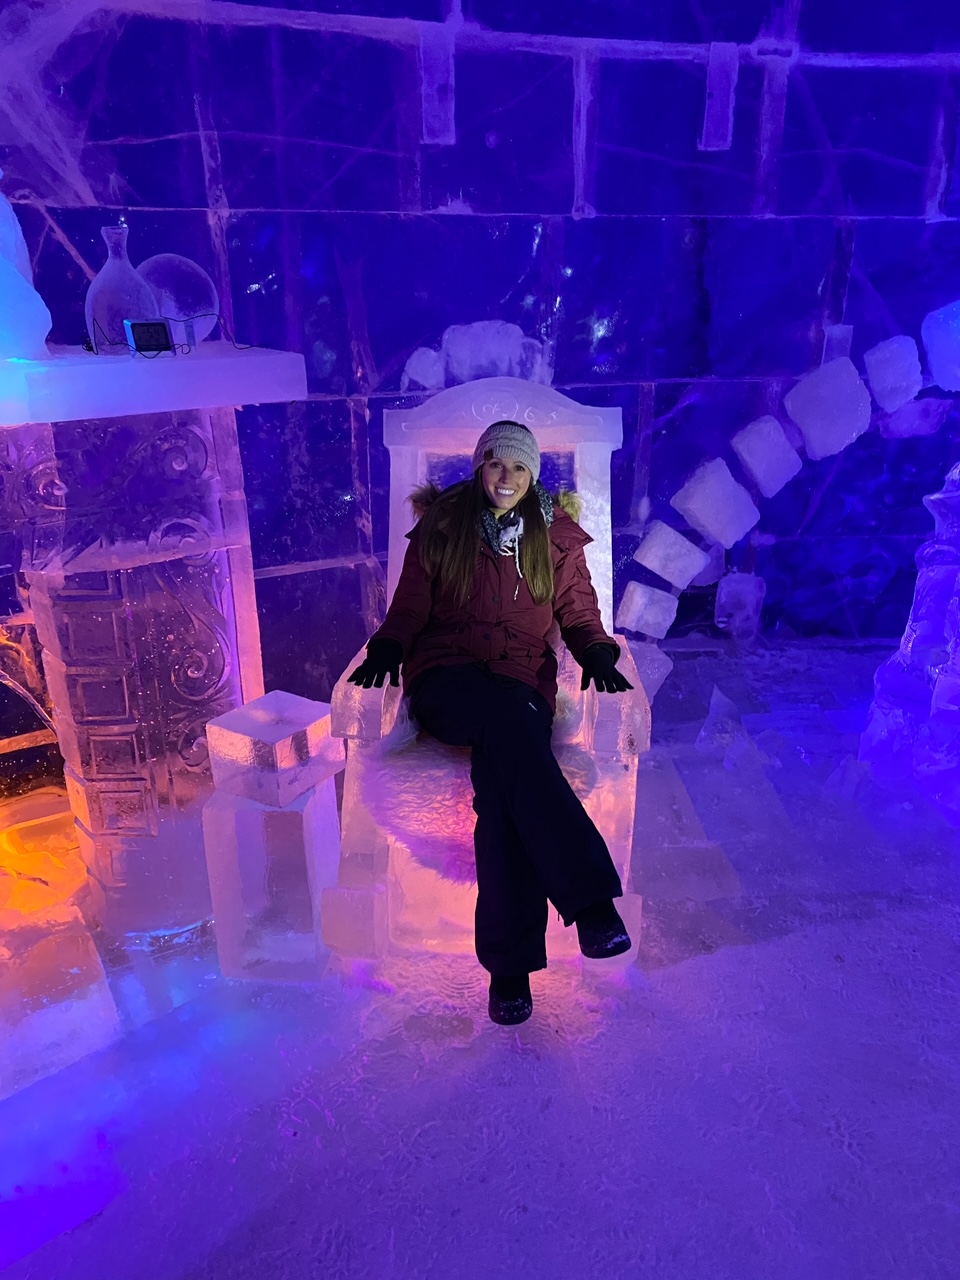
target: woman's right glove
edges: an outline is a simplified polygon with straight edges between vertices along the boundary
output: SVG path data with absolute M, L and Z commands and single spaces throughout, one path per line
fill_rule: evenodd
M 598 692 L 619 693 L 634 688 L 616 668 L 617 657 L 609 645 L 598 643 L 590 646 L 583 655 L 581 662 L 583 673 L 581 683 L 581 690 L 586 690 L 592 680 Z
M 373 687 L 382 688 L 386 678 L 389 674 L 391 686 L 398 687 L 400 667 L 403 652 L 401 644 L 395 640 L 374 638 L 367 645 L 367 657 L 348 677 L 348 681 L 366 689 Z

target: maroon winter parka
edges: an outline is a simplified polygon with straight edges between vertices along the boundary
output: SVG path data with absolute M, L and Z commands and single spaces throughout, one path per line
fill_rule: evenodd
M 465 663 L 486 663 L 492 672 L 517 679 L 537 688 L 555 711 L 558 663 L 551 641 L 558 634 L 578 663 L 591 645 L 605 643 L 619 655 L 619 644 L 605 632 L 583 550 L 593 539 L 558 505 L 549 531 L 555 580 L 554 601 L 538 605 L 532 597 L 525 579 L 520 579 L 513 557 L 495 554 L 481 537 L 474 591 L 464 606 L 458 603 L 451 592 L 440 589 L 439 575 L 430 575 L 420 562 L 419 525 L 408 534 L 409 543 L 397 588 L 384 622 L 373 638 L 394 640 L 403 647 L 403 687 L 407 692 L 418 676 L 432 667 Z

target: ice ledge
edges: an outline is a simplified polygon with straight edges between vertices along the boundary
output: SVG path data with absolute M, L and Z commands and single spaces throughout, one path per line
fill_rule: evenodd
M 14 426 L 34 422 L 53 422 L 300 400 L 308 395 L 304 358 L 299 353 L 258 348 L 239 350 L 224 342 L 203 343 L 190 355 L 161 356 L 154 359 L 136 356 L 96 356 L 76 347 L 55 348 L 48 360 L 0 359 L 0 425 Z

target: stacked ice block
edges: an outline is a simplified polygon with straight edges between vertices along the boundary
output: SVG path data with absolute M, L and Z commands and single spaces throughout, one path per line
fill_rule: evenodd
M 344 765 L 343 743 L 330 735 L 330 706 L 281 691 L 274 691 L 208 723 L 207 738 L 216 789 L 203 811 L 204 836 L 220 965 L 225 975 L 277 981 L 311 981 L 321 974 L 325 952 L 320 926 L 320 899 L 324 889 L 336 884 L 340 845 L 334 776 Z

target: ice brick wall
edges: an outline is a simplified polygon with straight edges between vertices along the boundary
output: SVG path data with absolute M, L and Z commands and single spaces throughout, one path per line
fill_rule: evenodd
M 853 325 L 853 358 L 898 332 L 918 336 L 923 314 L 960 296 L 960 168 L 956 165 L 960 9 L 937 0 L 659 0 L 342 0 L 178 6 L 110 0 L 101 7 L 54 1 L 0 13 L 0 164 L 28 235 L 38 284 L 54 315 L 56 340 L 81 341 L 83 290 L 102 259 L 99 226 L 126 216 L 133 262 L 165 249 L 193 256 L 218 280 L 228 326 L 243 341 L 304 350 L 312 394 L 305 404 L 244 409 L 240 419 L 267 684 L 326 700 L 341 667 L 379 617 L 388 522 L 382 410 L 410 393 L 404 366 L 417 348 L 438 348 L 448 326 L 502 318 L 537 340 L 553 384 L 582 401 L 623 406 L 626 444 L 613 461 L 618 597 L 646 572 L 632 557 L 646 512 L 676 522 L 668 502 L 698 462 L 729 453 L 731 435 L 777 408 L 795 379 L 820 363 L 826 325 Z M 756 567 L 767 579 L 766 624 L 803 633 L 898 635 L 910 605 L 914 550 L 931 523 L 918 498 L 937 487 L 954 455 L 957 422 L 951 410 L 937 434 L 892 440 L 871 429 L 839 456 L 811 463 L 762 509 Z M 678 627 L 694 607 L 681 600 Z

